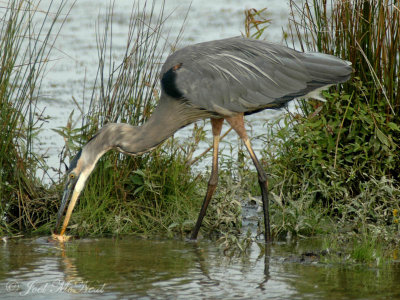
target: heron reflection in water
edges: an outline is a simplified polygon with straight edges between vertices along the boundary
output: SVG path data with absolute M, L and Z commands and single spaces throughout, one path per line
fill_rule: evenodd
M 57 218 L 56 231 L 60 223 L 71 193 L 72 195 L 61 231 L 55 236 L 61 240 L 64 235 L 75 204 L 98 160 L 108 151 L 114 149 L 128 155 L 140 155 L 154 148 L 181 128 L 201 119 L 211 118 L 213 141 L 213 153 L 212 168 L 207 190 L 197 221 L 190 238 L 196 239 L 204 216 L 218 182 L 218 149 L 222 125 L 225 119 L 242 139 L 257 170 L 263 206 L 263 213 L 265 228 L 265 242 L 271 241 L 267 176 L 253 150 L 244 125 L 244 116 L 267 109 L 275 109 L 285 106 L 290 100 L 299 97 L 320 99 L 320 91 L 334 84 L 343 83 L 350 78 L 352 71 L 351 64 L 334 56 L 320 53 L 305 53 L 272 43 L 240 37 L 211 41 L 188 46 L 177 51 L 168 57 L 161 70 L 161 94 L 158 106 L 145 124 L 141 126 L 132 126 L 128 124 L 112 123 L 105 125 L 77 154 L 71 162 L 68 171 L 66 184 Z

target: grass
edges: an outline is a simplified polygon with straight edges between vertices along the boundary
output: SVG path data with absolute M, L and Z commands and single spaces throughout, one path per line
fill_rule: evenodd
M 332 88 L 324 94 L 328 102 L 323 104 L 315 101 L 297 101 L 296 112 L 290 112 L 277 121 L 266 125 L 266 134 L 259 137 L 265 146 L 262 152 L 262 162 L 269 175 L 271 207 L 271 228 L 276 240 L 317 237 L 325 241 L 324 248 L 330 250 L 321 258 L 322 262 L 380 266 L 394 260 L 399 246 L 399 205 L 400 201 L 399 168 L 399 79 L 399 25 L 399 4 L 386 1 L 331 1 L 305 0 L 300 6 L 297 1 L 291 1 L 291 15 L 289 27 L 284 33 L 287 44 L 301 51 L 317 51 L 336 55 L 352 62 L 355 76 L 348 83 Z M 241 184 L 254 195 L 259 194 L 254 172 L 245 168 L 238 180 L 242 179 Z M 240 241 L 223 235 L 224 247 L 231 252 L 241 253 L 247 237 Z M 263 30 L 251 25 L 246 32 L 247 36 L 262 38 Z M 243 165 L 252 163 L 246 159 Z
M 324 254 L 321 258 L 321 262 L 327 264 L 340 264 L 352 267 L 362 265 L 367 265 L 373 267 L 387 267 L 393 260 L 394 250 L 391 248 L 381 239 L 375 236 L 371 237 L 363 236 L 359 236 L 353 233 L 339 235 L 335 234 L 327 235 L 323 238 L 322 247 Z
M 346 249 L 347 259 L 362 262 L 379 262 L 399 246 L 398 237 L 399 232 L 397 215 L 400 197 L 399 173 L 399 112 L 399 55 L 399 4 L 388 1 L 333 1 L 305 0 L 301 5 L 291 0 L 291 17 L 289 26 L 285 34 L 287 44 L 300 50 L 317 51 L 336 55 L 352 62 L 354 70 L 353 79 L 340 87 L 333 87 L 324 95 L 329 102 L 323 104 L 313 101 L 298 101 L 296 112 L 291 112 L 275 123 L 268 126 L 269 135 L 263 138 L 266 148 L 263 152 L 263 160 L 268 163 L 273 200 L 273 232 L 277 237 L 296 236 L 332 235 L 332 247 Z M 347 248 L 349 235 L 351 248 Z
M 46 11 L 41 11 L 29 1 L 20 0 L 18 1 L 9 1 L 6 7 L 2 7 L 2 17 L 0 25 L 0 156 L 0 235 L 11 234 L 21 231 L 31 230 L 48 221 L 50 211 L 46 205 L 51 193 L 36 176 L 36 171 L 41 168 L 45 169 L 45 164 L 42 159 L 33 152 L 33 143 L 37 133 L 42 124 L 41 117 L 42 112 L 38 110 L 36 104 L 40 94 L 40 85 L 46 64 L 49 59 L 52 48 L 61 26 L 57 25 L 56 21 L 61 18 L 61 13 L 66 10 L 68 4 L 64 1 L 57 5 L 50 5 Z
M 357 69 L 357 74 L 372 93 L 370 99 L 373 103 L 387 97 L 390 101 L 390 105 L 399 104 L 399 98 L 397 94 L 398 84 L 396 78 L 399 71 L 399 62 L 396 54 L 400 41 L 398 34 L 399 11 L 397 1 L 381 0 L 364 1 L 360 0 L 352 1 L 335 1 L 307 0 L 298 5 L 295 1 L 290 1 L 291 13 L 290 24 L 286 35 L 288 43 L 294 47 L 303 50 L 317 50 L 325 53 L 329 53 L 346 58 L 352 62 Z
M 55 39 L 60 28 L 56 28 L 57 18 L 61 16 L 66 3 L 62 3 L 55 12 L 51 5 L 47 12 L 39 11 L 31 7 L 29 2 L 20 0 L 6 9 L 9 23 L 4 23 L 2 30 L 2 67 L 2 97 L 1 121 L 6 123 L 3 133 L 11 131 L 1 142 L 0 160 L 6 166 L 0 171 L 1 222 L 0 235 L 12 235 L 18 233 L 48 234 L 53 228 L 63 182 L 62 172 L 60 168 L 60 181 L 49 187 L 36 177 L 36 171 L 48 169 L 45 163 L 33 150 L 32 143 L 41 125 L 40 112 L 35 112 L 36 102 L 40 94 L 40 81 L 55 40 L 50 38 L 55 30 Z M 203 127 L 195 127 L 192 138 L 179 145 L 173 138 L 166 141 L 163 146 L 147 154 L 137 157 L 128 157 L 115 152 L 109 153 L 103 157 L 91 177 L 75 211 L 69 230 L 71 234 L 90 236 L 128 234 L 154 235 L 162 233 L 170 236 L 187 234 L 192 229 L 198 213 L 206 187 L 207 178 L 192 173 L 190 166 L 207 154 L 194 158 L 192 156 L 198 142 L 205 139 Z M 77 128 L 73 126 L 77 124 L 72 111 L 67 126 L 54 130 L 64 137 L 66 144 L 61 156 L 67 165 L 69 159 L 107 122 L 125 122 L 134 125 L 142 125 L 150 115 L 158 99 L 158 73 L 166 54 L 175 48 L 176 40 L 172 45 L 162 29 L 166 18 L 163 8 L 156 12 L 154 3 L 146 2 L 142 3 L 136 2 L 133 7 L 124 57 L 119 61 L 114 60 L 112 41 L 113 7 L 109 8 L 104 23 L 98 22 L 98 71 L 88 111 Z M 236 200 L 232 209 L 233 222 L 228 221 L 229 217 L 221 218 L 231 205 L 217 204 L 210 208 L 217 214 L 206 218 L 202 233 L 210 234 L 216 231 L 239 226 L 239 204 Z M 44 24 L 49 25 L 49 31 L 45 31 L 46 26 L 39 26 L 40 31 L 36 32 L 33 20 L 37 13 Z M 45 40 L 37 40 L 45 35 Z M 53 16 L 51 22 L 46 18 Z M 14 152 L 10 156 L 10 147 Z M 16 161 L 8 158 L 17 157 Z
M 134 170 L 129 170 L 124 165 L 130 163 L 126 161 L 115 161 L 106 166 L 111 161 L 106 161 L 99 166 L 98 172 L 103 175 L 93 176 L 88 184 L 87 189 L 74 216 L 76 224 L 84 224 L 78 227 L 77 232 L 83 235 L 122 234 L 128 234 L 133 232 L 144 235 L 153 234 L 168 230 L 172 223 L 182 224 L 187 220 L 195 217 L 189 213 L 194 211 L 189 207 L 194 205 L 191 197 L 196 194 L 196 182 L 191 180 L 191 177 L 181 160 L 173 154 L 160 153 L 165 150 L 156 151 L 157 156 L 155 161 L 146 163 L 146 159 L 142 163 L 143 168 L 138 168 Z M 127 178 L 122 180 L 117 178 Z

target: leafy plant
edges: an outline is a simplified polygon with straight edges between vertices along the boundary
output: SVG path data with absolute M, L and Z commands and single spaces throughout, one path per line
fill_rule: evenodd
M 397 243 L 395 238 L 396 230 L 391 212 L 399 206 L 399 161 L 399 96 L 398 92 L 399 58 L 397 51 L 399 44 L 399 4 L 386 1 L 306 1 L 300 5 L 290 1 L 292 14 L 286 42 L 297 48 L 334 54 L 352 62 L 354 69 L 354 78 L 341 87 L 333 87 L 325 95 L 327 102 L 323 104 L 313 101 L 298 101 L 297 112 L 290 113 L 271 128 L 271 135 L 266 142 L 268 146 L 263 155 L 269 166 L 270 179 L 275 199 L 282 207 L 282 220 L 292 220 L 274 228 L 275 233 L 281 235 L 289 232 L 302 235 L 301 231 L 296 230 L 296 225 L 310 224 L 307 235 L 321 232 L 331 217 L 338 228 L 360 233 L 360 238 L 367 236 L 379 237 L 389 243 Z M 298 207 L 306 207 L 297 217 L 296 212 Z M 305 223 L 303 218 L 314 214 L 315 216 Z

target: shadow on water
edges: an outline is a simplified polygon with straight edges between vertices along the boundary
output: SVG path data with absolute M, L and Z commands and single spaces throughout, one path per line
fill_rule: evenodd
M 150 240 L 128 237 L 119 239 L 106 238 L 73 240 L 64 245 L 49 243 L 46 238 L 16 240 L 0 244 L 0 287 L 2 299 L 12 299 L 23 296 L 30 299 L 113 299 L 139 297 L 155 299 L 175 298 L 188 299 L 244 298 L 259 299 L 344 299 L 361 298 L 365 299 L 388 298 L 393 299 L 400 296 L 398 285 L 400 281 L 400 265 L 392 265 L 377 269 L 366 266 L 351 267 L 342 265 L 326 265 L 313 260 L 303 259 L 302 253 L 318 248 L 318 240 L 304 240 L 292 243 L 274 243 L 266 247 L 261 244 L 253 243 L 248 254 L 241 257 L 226 257 L 216 246 L 214 242 L 205 241 L 191 242 L 176 240 Z

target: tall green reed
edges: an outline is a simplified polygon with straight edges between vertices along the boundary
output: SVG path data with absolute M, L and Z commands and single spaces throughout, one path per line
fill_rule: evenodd
M 395 0 L 363 0 L 347 1 L 305 0 L 300 5 L 295 1 L 290 1 L 291 15 L 289 30 L 292 37 L 291 42 L 294 47 L 297 42 L 302 50 L 312 50 L 337 55 L 352 62 L 355 73 L 368 91 L 368 100 L 371 105 L 380 103 L 385 106 L 385 112 L 390 116 L 398 115 L 400 111 L 400 96 L 399 92 L 400 84 L 398 79 L 400 75 L 400 61 L 399 57 L 400 41 L 399 31 L 400 25 L 400 2 Z
M 38 5 L 26 0 L 17 1 L 10 1 L 1 9 L 2 15 L 0 23 L 0 234 L 12 233 L 18 230 L 27 230 L 34 229 L 48 218 L 49 196 L 42 184 L 36 177 L 36 170 L 42 166 L 41 158 L 33 152 L 34 139 L 41 124 L 40 118 L 41 114 L 36 105 L 40 94 L 40 88 L 45 68 L 62 24 L 57 21 L 66 17 L 61 14 L 66 9 L 67 0 L 55 5 L 51 2 L 45 10 L 39 10 Z
M 276 126 L 269 144 L 275 150 L 263 152 L 270 164 L 274 197 L 286 209 L 286 220 L 290 220 L 297 207 L 296 201 L 305 201 L 310 209 L 303 210 L 302 214 L 309 215 L 313 206 L 320 209 L 318 219 L 326 219 L 326 215 L 335 219 L 334 223 L 365 234 L 380 233 L 378 238 L 392 241 L 396 232 L 391 212 L 399 208 L 399 150 L 400 142 L 399 111 L 399 72 L 400 58 L 397 52 L 400 46 L 399 35 L 399 2 L 374 0 L 366 1 L 338 1 L 304 0 L 299 5 L 297 1 L 291 1 L 291 17 L 286 39 L 287 43 L 300 50 L 318 51 L 333 54 L 352 62 L 354 70 L 354 78 L 342 86 L 331 88 L 329 93 L 325 93 L 328 102 L 322 105 L 314 101 L 299 101 L 299 113 L 290 113 L 281 123 Z M 296 219 L 290 224 L 275 225 L 275 232 L 284 233 L 302 223 Z

